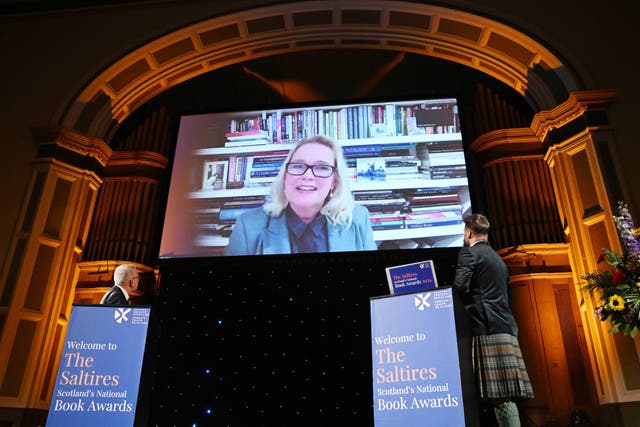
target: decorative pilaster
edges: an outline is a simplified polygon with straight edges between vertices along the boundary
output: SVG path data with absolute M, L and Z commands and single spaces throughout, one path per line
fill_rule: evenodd
M 620 403 L 640 402 L 640 365 L 636 348 L 633 341 L 619 334 L 607 333 L 608 325 L 593 317 L 593 310 L 596 303 L 588 293 L 582 291 L 583 282 L 580 275 L 597 269 L 597 259 L 603 247 L 622 251 L 613 218 L 612 208 L 618 202 L 613 198 L 620 194 L 619 187 L 614 178 L 604 167 L 611 155 L 607 148 L 614 136 L 607 124 L 605 111 L 613 97 L 613 92 L 586 92 L 572 94 L 568 101 L 555 109 L 555 115 L 541 116 L 534 124 L 536 132 L 542 137 L 549 148 L 545 158 L 550 171 L 560 214 L 570 248 L 570 260 L 574 276 L 575 295 L 580 305 L 600 404 L 613 404 L 616 417 L 621 417 Z
M 75 132 L 58 128 L 34 128 L 31 133 L 39 145 L 38 155 L 32 163 L 31 179 L 17 226 L 12 237 L 7 259 L 0 277 L 0 312 L 2 316 L 0 340 L 0 408 L 15 408 L 15 419 L 39 419 L 46 415 L 61 351 L 62 341 L 70 313 L 78 271 L 77 264 L 83 252 L 99 187 L 102 183 L 100 175 L 112 152 L 103 140 L 86 137 Z

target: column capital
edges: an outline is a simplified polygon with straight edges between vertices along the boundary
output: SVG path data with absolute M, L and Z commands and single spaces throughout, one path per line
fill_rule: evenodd
M 112 150 L 105 141 L 99 138 L 91 138 L 75 131 L 60 127 L 46 126 L 37 126 L 31 128 L 33 140 L 39 145 L 37 158 L 52 158 L 78 166 L 94 170 L 104 168 L 113 153 Z M 87 164 L 87 159 L 90 159 L 93 165 Z

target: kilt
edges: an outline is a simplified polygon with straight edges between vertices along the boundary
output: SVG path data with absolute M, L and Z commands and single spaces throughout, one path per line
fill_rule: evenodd
M 480 397 L 491 399 L 504 398 L 516 400 L 533 398 L 534 394 L 522 355 L 517 336 L 504 334 L 486 335 L 473 337 L 472 346 L 472 362 Z

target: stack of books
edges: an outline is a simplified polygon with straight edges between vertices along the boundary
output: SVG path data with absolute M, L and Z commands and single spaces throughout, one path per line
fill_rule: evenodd
M 419 143 L 416 148 L 416 153 L 421 162 L 419 169 L 427 178 L 434 179 L 443 179 L 464 178 L 467 176 L 465 159 L 462 142 L 457 140 L 451 141 L 435 141 Z
M 462 213 L 463 207 L 459 195 L 454 188 L 446 187 L 440 188 L 421 188 L 405 191 L 405 196 L 408 203 L 405 223 L 408 228 L 418 228 L 435 226 L 456 225 L 462 223 Z
M 372 190 L 370 191 L 360 191 L 354 192 L 354 197 L 356 202 L 364 206 L 369 210 L 371 223 L 373 230 L 401 229 L 405 228 L 405 212 L 407 203 L 401 192 L 393 190 Z
M 229 132 L 225 133 L 226 140 L 225 147 L 236 147 L 258 145 L 265 145 L 271 143 L 269 132 L 265 130 L 258 129 L 256 130 Z

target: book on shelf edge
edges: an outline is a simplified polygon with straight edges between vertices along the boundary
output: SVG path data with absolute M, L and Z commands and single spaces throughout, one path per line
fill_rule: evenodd
M 463 224 L 462 220 L 447 221 L 439 222 L 413 222 L 413 220 L 406 220 L 405 223 L 407 228 L 410 229 L 419 228 L 438 227 L 455 225 L 459 225 Z
M 405 218 L 409 220 L 433 220 L 431 221 L 440 220 L 461 220 L 462 216 L 461 211 L 446 211 L 424 212 L 420 212 L 414 213 L 410 212 L 405 214 Z
M 360 196 L 380 195 L 387 194 L 391 194 L 396 192 L 398 190 L 384 189 L 381 189 L 377 190 L 362 190 L 354 191 L 354 195 L 356 198 Z
M 230 141 L 225 142 L 224 146 L 227 147 L 239 147 L 259 145 L 266 145 L 270 144 L 270 141 L 266 139 L 248 139 L 250 140 Z
M 257 162 L 255 158 L 251 165 L 253 170 L 280 169 L 282 166 L 284 162 L 283 160 L 269 161 L 265 161 Z
M 372 215 L 379 214 L 401 214 L 405 206 L 397 205 L 368 205 L 366 207 Z
M 422 187 L 410 189 L 404 191 L 408 194 L 424 195 L 427 194 L 447 194 L 456 193 L 459 187 L 445 186 L 440 187 Z
M 392 207 L 396 207 L 400 208 L 408 205 L 405 199 L 399 198 L 401 199 L 385 199 L 377 200 L 361 201 L 357 201 L 357 203 L 362 205 L 370 209 Z
M 462 212 L 462 204 L 435 204 L 433 205 L 423 205 L 419 206 L 409 205 L 409 213 L 424 212 L 436 212 L 453 211 Z
M 405 226 L 403 222 L 399 222 L 398 224 L 373 224 L 372 226 L 372 230 L 374 231 L 389 230 L 398 230 L 405 229 Z
M 405 220 L 405 216 L 401 214 L 384 214 L 380 215 L 371 215 L 369 220 L 373 223 L 377 222 L 378 223 L 382 222 L 397 221 L 403 221 Z
M 274 178 L 278 175 L 279 169 L 280 168 L 271 168 L 273 169 L 254 170 L 250 171 L 250 177 L 251 179 L 263 177 L 269 177 Z
M 259 129 L 255 129 L 253 130 L 230 132 L 225 133 L 225 137 L 230 138 L 236 137 L 251 136 L 261 135 L 268 136 L 268 131 L 266 130 Z
M 430 198 L 410 197 L 412 196 L 406 197 L 407 202 L 409 202 L 411 206 L 431 205 L 440 203 L 441 204 L 460 204 L 460 199 L 458 195 L 455 195 Z
M 381 144 L 368 144 L 370 145 L 364 145 L 344 146 L 342 147 L 344 155 L 351 154 L 377 153 L 381 151 Z
M 460 173 L 452 174 L 454 173 L 448 174 L 440 174 L 438 173 L 434 174 L 432 173 L 430 177 L 433 180 L 455 179 L 465 178 L 468 176 L 465 174 Z
M 359 195 L 354 199 L 358 202 L 362 204 L 372 203 L 386 201 L 402 202 L 406 200 L 401 194 L 393 193 L 383 194 L 374 195 L 376 194 L 368 195 Z

